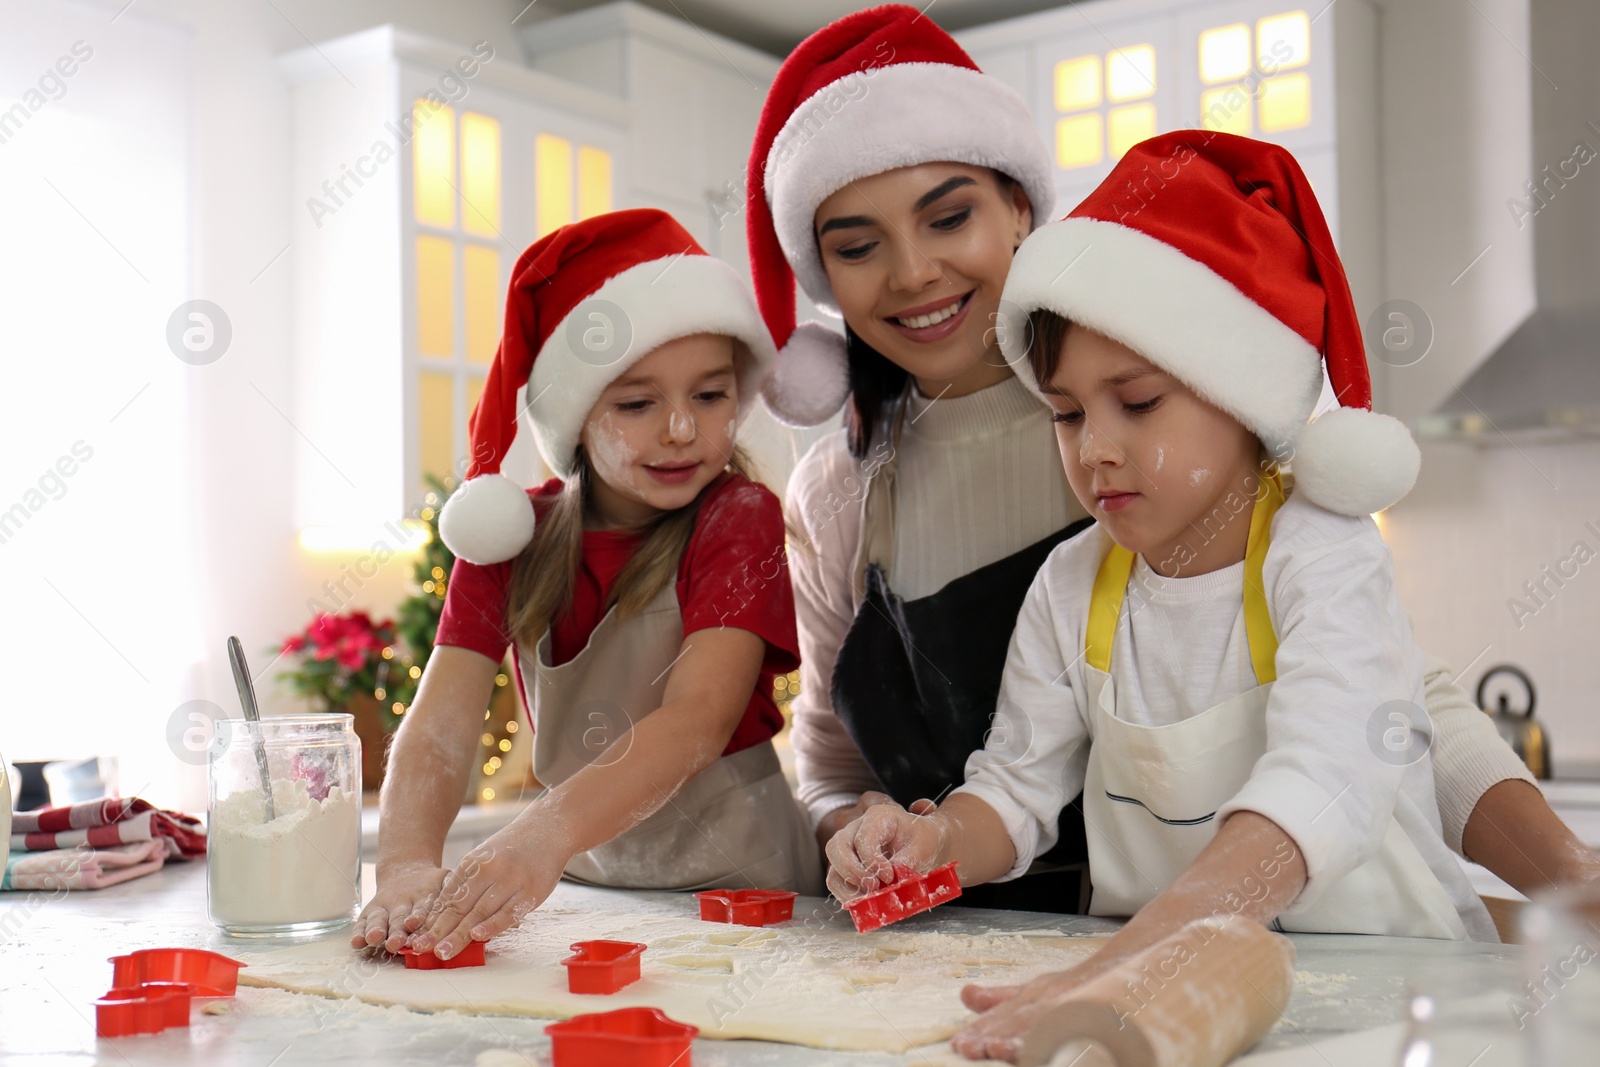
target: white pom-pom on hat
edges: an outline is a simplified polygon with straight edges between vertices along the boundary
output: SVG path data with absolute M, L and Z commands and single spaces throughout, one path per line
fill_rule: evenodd
M 1357 517 L 1381 511 L 1402 499 L 1414 485 L 1420 469 L 1420 451 L 1406 425 L 1394 417 L 1360 408 L 1334 407 L 1310 422 L 1299 436 L 1291 463 L 1296 490 L 1326 510 Z
M 762 397 L 773 416 L 787 426 L 801 428 L 816 426 L 826 421 L 843 407 L 850 393 L 845 337 L 817 322 L 806 322 L 797 326 L 779 353 L 772 371 L 763 384 Z
M 440 537 L 456 556 L 478 565 L 499 563 L 514 558 L 531 542 L 535 526 L 535 512 L 526 490 L 509 478 L 496 472 L 469 479 L 456 489 L 443 506 L 439 518 Z

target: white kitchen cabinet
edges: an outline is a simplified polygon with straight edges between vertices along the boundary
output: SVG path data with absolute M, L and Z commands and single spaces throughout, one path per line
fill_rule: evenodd
M 749 278 L 744 206 L 746 168 L 761 108 L 781 59 L 634 3 L 620 2 L 528 25 L 520 30 L 528 64 L 534 69 L 615 96 L 629 108 L 632 130 L 626 171 L 619 172 L 619 198 L 631 206 L 650 206 L 669 212 L 709 251 Z M 740 445 L 751 454 L 767 484 L 781 494 L 796 461 L 815 439 L 839 425 L 837 420 L 819 428 L 797 432 L 781 426 L 759 405 L 740 429 Z M 800 293 L 798 317 L 802 321 L 821 317 Z
M 1129 146 L 1157 133 L 1184 128 L 1222 129 L 1280 143 L 1295 153 L 1319 197 L 1348 269 L 1359 312 L 1375 306 L 1382 291 L 1376 85 L 1377 50 L 1375 13 L 1370 0 L 1345 0 L 1332 8 L 1288 0 L 1093 0 L 1072 6 L 977 27 L 954 35 L 984 70 L 1022 92 L 1056 163 L 1057 216 L 1067 213 L 1103 180 Z
M 1097 0 L 1058 10 L 985 25 L 956 35 L 984 70 L 1022 92 L 1057 163 L 1057 184 L 1066 209 L 1092 190 L 1131 144 L 1162 131 L 1185 128 L 1220 129 L 1282 143 L 1303 160 L 1337 148 L 1337 112 L 1334 80 L 1335 20 L 1293 0 Z
M 745 167 L 762 103 L 781 60 L 732 40 L 700 29 L 685 21 L 627 2 L 619 2 L 558 18 L 530 23 L 520 30 L 528 64 L 535 69 L 617 97 L 627 104 L 633 122 L 628 167 L 621 180 L 633 205 L 667 209 L 711 252 L 748 274 L 743 209 Z
M 516 257 L 537 237 L 561 224 L 615 207 L 615 174 L 626 166 L 628 118 L 616 99 L 525 69 L 517 56 L 436 41 L 382 26 L 286 55 L 278 65 L 291 86 L 292 175 L 296 198 L 290 251 L 295 276 L 295 407 L 289 415 L 300 437 L 295 467 L 297 526 L 369 531 L 419 510 L 426 475 L 460 479 L 468 449 L 468 421 L 500 337 L 506 289 Z M 518 446 L 507 460 L 507 474 L 532 484 L 542 473 L 531 446 Z

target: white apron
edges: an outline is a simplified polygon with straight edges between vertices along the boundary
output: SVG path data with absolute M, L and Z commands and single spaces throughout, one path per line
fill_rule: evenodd
M 786 781 L 771 741 L 717 759 L 687 783 L 660 809 L 613 840 L 572 858 L 563 875 L 571 880 L 605 887 L 665 890 L 728 888 L 774 888 L 815 895 L 822 891 L 821 861 L 815 838 Z M 558 785 L 590 763 L 609 765 L 624 759 L 648 758 L 648 754 L 633 752 L 630 726 L 660 707 L 670 669 L 682 650 L 683 626 L 674 582 L 669 582 L 643 611 L 624 620 L 613 605 L 573 660 L 551 667 L 550 636 L 546 631 L 533 655 L 517 646 L 525 699 L 534 727 L 533 773 L 545 788 Z
M 1257 687 L 1181 721 L 1152 728 L 1117 716 L 1115 686 L 1110 673 L 1112 645 L 1134 556 L 1115 543 L 1102 562 L 1093 590 L 1086 636 L 1087 703 L 1092 740 L 1083 793 L 1092 886 L 1090 915 L 1130 916 L 1178 878 L 1218 831 L 1214 814 L 1242 788 L 1267 747 L 1266 707 L 1275 676 L 1276 639 L 1267 606 L 1262 576 L 1272 517 L 1285 498 L 1280 480 L 1266 478 L 1253 510 L 1245 560 L 1244 614 Z M 1278 919 L 1278 929 L 1302 932 L 1362 933 L 1466 940 L 1468 931 L 1443 886 L 1393 816 L 1378 854 L 1325 889 L 1309 909 Z

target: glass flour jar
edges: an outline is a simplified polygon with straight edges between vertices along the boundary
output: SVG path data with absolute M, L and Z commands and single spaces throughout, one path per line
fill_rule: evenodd
M 229 935 L 248 937 L 310 936 L 347 925 L 360 903 L 361 750 L 350 713 L 267 717 L 256 723 L 241 718 L 218 720 L 208 767 L 208 910 L 211 920 Z M 264 758 L 272 789 L 271 818 L 262 785 L 261 762 Z

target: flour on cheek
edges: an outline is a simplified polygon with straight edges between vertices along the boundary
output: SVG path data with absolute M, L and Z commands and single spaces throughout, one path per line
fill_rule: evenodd
M 1210 476 L 1210 470 L 1203 468 L 1194 468 L 1189 475 L 1189 482 L 1191 486 L 1199 486 Z
M 597 476 L 615 491 L 644 499 L 645 493 L 639 482 L 637 463 L 640 455 L 628 440 L 624 429 L 619 425 L 615 411 L 606 411 L 590 425 L 588 448 Z

